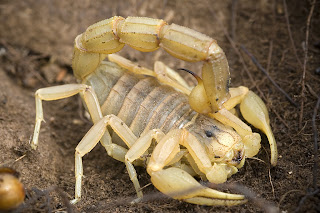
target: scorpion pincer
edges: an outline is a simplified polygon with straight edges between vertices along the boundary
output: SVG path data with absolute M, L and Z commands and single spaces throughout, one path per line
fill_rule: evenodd
M 236 105 L 240 104 L 240 111 L 245 120 L 266 134 L 271 148 L 271 165 L 277 165 L 277 146 L 270 126 L 267 108 L 261 99 L 246 87 L 229 88 L 230 78 L 228 63 L 223 51 L 212 38 L 188 28 L 173 24 L 169 25 L 163 20 L 139 17 L 124 18 L 116 16 L 91 25 L 84 33 L 76 36 L 72 63 L 73 71 L 80 84 L 70 84 L 38 89 L 35 95 L 36 103 L 36 123 L 31 147 L 37 149 L 40 126 L 43 119 L 42 100 L 56 100 L 80 94 L 94 124 L 75 149 L 75 198 L 72 203 L 78 202 L 81 198 L 81 189 L 83 172 L 82 157 L 93 149 L 99 141 L 105 148 L 109 156 L 125 163 L 128 173 L 137 193 L 137 202 L 143 196 L 134 166 L 145 166 L 154 186 L 168 196 L 191 203 L 207 205 L 235 205 L 247 202 L 243 195 L 220 192 L 202 185 L 193 178 L 196 176 L 215 184 L 223 183 L 243 166 L 246 158 L 254 156 L 260 151 L 260 134 L 252 132 L 251 128 L 236 116 L 233 110 Z M 177 73 L 160 62 L 155 63 L 154 71 L 150 70 L 112 53 L 118 52 L 126 44 L 142 52 L 154 51 L 160 47 L 164 48 L 168 53 L 180 59 L 193 62 L 203 61 L 202 78 L 194 75 L 199 83 L 192 89 Z M 107 56 L 110 61 L 103 61 Z

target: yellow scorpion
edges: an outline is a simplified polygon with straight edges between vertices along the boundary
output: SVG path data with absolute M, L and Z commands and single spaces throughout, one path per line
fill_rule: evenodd
M 143 196 L 134 166 L 145 166 L 154 186 L 163 193 L 174 198 L 191 203 L 206 205 L 235 205 L 245 203 L 246 199 L 243 195 L 220 192 L 202 185 L 194 179 L 194 175 L 215 184 L 223 183 L 243 166 L 246 157 L 252 157 L 259 152 L 261 139 L 259 133 L 253 133 L 250 127 L 237 117 L 233 109 L 239 103 L 242 116 L 251 124 L 265 133 L 269 141 L 271 150 L 271 165 L 277 165 L 277 146 L 269 122 L 269 118 L 266 106 L 260 98 L 246 87 L 229 88 L 230 77 L 228 64 L 225 54 L 214 39 L 188 28 L 173 24 L 169 25 L 164 20 L 140 17 L 130 17 L 126 18 L 115 16 L 92 25 L 75 39 L 72 67 L 79 84 L 62 85 L 39 89 L 35 94 L 36 104 L 36 122 L 31 147 L 37 149 L 40 126 L 43 119 L 42 100 L 56 100 L 80 94 L 94 124 L 77 146 L 75 150 L 75 199 L 71 201 L 75 205 L 81 198 L 81 186 L 83 174 L 82 157 L 93 149 L 99 141 L 105 148 L 109 156 L 125 163 L 129 175 L 138 197 L 135 201 L 139 201 Z M 194 62 L 203 61 L 202 78 L 196 76 L 199 84 L 191 89 L 177 73 L 160 62 L 155 63 L 154 72 L 117 55 L 112 54 L 121 50 L 125 44 L 137 50 L 145 52 L 155 51 L 161 46 L 170 54 L 182 60 Z M 103 61 L 107 56 L 109 61 Z

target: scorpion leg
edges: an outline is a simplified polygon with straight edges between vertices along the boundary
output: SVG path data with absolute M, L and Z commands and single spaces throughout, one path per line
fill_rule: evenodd
M 266 107 L 262 100 L 254 93 L 247 88 L 242 86 L 237 88 L 231 88 L 230 91 L 231 97 L 224 105 L 225 109 L 220 110 L 216 113 L 210 115 L 221 122 L 226 125 L 233 127 L 243 139 L 246 147 L 246 156 L 251 157 L 257 154 L 260 148 L 260 135 L 256 133 L 252 133 L 252 129 L 237 117 L 228 111 L 238 104 L 240 104 L 240 110 L 243 117 L 251 124 L 265 133 L 268 139 L 270 145 L 271 153 L 271 163 L 274 167 L 277 162 L 277 149 L 276 142 L 271 129 L 270 125 L 268 112 Z
M 192 87 L 189 87 L 185 80 L 175 71 L 167 66 L 162 62 L 158 61 L 156 61 L 154 65 L 154 69 L 157 74 L 157 77 L 159 81 L 166 84 L 178 89 L 187 95 L 189 95 L 192 89 Z
M 154 65 L 154 71 L 151 70 L 141 66 L 123 57 L 116 54 L 111 54 L 109 55 L 108 56 L 108 60 L 116 63 L 120 66 L 134 73 L 156 77 L 160 82 L 168 85 L 174 88 L 179 90 L 187 95 L 189 95 L 192 89 L 188 85 L 182 77 L 176 72 L 159 61 L 156 61 Z
M 82 161 L 82 157 L 93 149 L 100 140 L 101 140 L 109 155 L 117 159 L 124 161 L 124 156 L 127 151 L 128 150 L 118 145 L 111 142 L 111 138 L 107 128 L 108 125 L 125 141 L 127 146 L 131 147 L 137 139 L 135 135 L 132 132 L 120 119 L 113 115 L 109 115 L 104 117 L 94 124 L 91 128 L 79 143 L 76 148 L 75 157 L 75 172 L 76 180 L 75 195 L 75 199 L 70 202 L 73 204 L 77 203 L 81 197 L 81 185 L 83 173 Z
M 231 194 L 222 192 L 203 186 L 194 179 L 190 174 L 183 170 L 175 167 L 164 169 L 164 167 L 168 165 L 179 151 L 180 149 L 180 144 L 185 145 L 189 142 L 184 142 L 186 133 L 178 129 L 171 131 L 162 138 L 153 151 L 150 161 L 147 167 L 147 170 L 151 177 L 152 182 L 155 187 L 165 194 L 176 199 L 183 200 L 187 202 L 204 205 L 237 205 L 246 202 L 243 195 Z M 198 157 L 203 158 L 209 158 L 205 155 L 198 153 Z M 198 151 L 203 147 L 197 146 Z M 189 151 L 188 145 L 186 146 Z M 210 160 L 208 159 L 210 164 L 211 166 Z
M 144 135 L 138 139 L 128 151 L 125 156 L 125 162 L 130 178 L 134 185 L 137 193 L 138 198 L 132 202 L 137 202 L 141 199 L 143 195 L 141 191 L 140 185 L 138 181 L 137 176 L 135 169 L 132 164 L 135 160 L 141 157 L 147 150 L 150 146 L 153 139 L 156 141 L 160 141 L 160 140 L 164 135 L 164 133 L 160 130 L 155 129 L 149 131 Z
M 102 118 L 102 114 L 100 108 L 95 92 L 91 88 L 90 86 L 82 84 L 70 84 L 66 85 L 63 85 L 44 88 L 37 90 L 35 95 L 36 103 L 36 121 L 34 133 L 31 145 L 33 149 L 37 148 L 40 129 L 41 123 L 43 121 L 43 117 L 42 100 L 56 100 L 66 98 L 80 93 L 83 97 L 91 117 L 94 123 L 98 122 Z M 80 200 L 81 194 L 81 182 L 83 173 L 82 166 L 82 162 L 81 158 L 84 154 L 89 152 L 98 142 L 87 140 L 89 144 L 82 143 L 76 150 L 81 151 L 75 153 L 75 174 L 76 178 L 75 193 L 75 198 L 71 203 L 75 203 Z M 101 142 L 108 152 L 110 156 L 118 160 L 122 160 L 124 163 L 124 156 L 127 151 L 127 149 L 115 144 L 110 143 L 111 138 L 108 132 L 101 137 Z
M 149 76 L 154 76 L 155 78 L 155 72 L 147 68 L 141 66 L 119 55 L 115 54 L 109 54 L 108 56 L 108 60 L 117 64 L 121 67 L 122 67 L 136 74 L 146 75 Z
M 84 94 L 85 98 L 84 98 L 87 105 L 92 118 L 93 118 L 94 122 L 99 119 L 102 115 L 98 104 L 96 95 L 88 85 L 80 84 L 70 84 L 66 85 L 62 85 L 38 89 L 35 94 L 36 110 L 36 122 L 32 141 L 30 146 L 34 149 L 36 149 L 38 144 L 38 139 L 40 130 L 41 122 L 44 121 L 43 116 L 42 100 L 50 101 L 51 100 L 56 100 L 65 98 L 70 97 L 79 93 Z
M 137 193 L 138 199 L 134 201 L 137 201 L 142 198 L 143 195 L 141 191 L 139 181 L 138 183 L 137 175 L 132 163 L 146 152 L 154 138 L 157 142 L 164 134 L 159 130 L 152 130 L 147 133 L 143 136 L 139 138 L 136 137 L 129 128 L 124 123 L 121 119 L 114 115 L 109 115 L 104 117 L 94 124 L 80 142 L 76 148 L 75 158 L 76 166 L 76 188 L 75 199 L 71 201 L 73 204 L 79 201 L 81 197 L 81 185 L 83 173 L 82 164 L 82 157 L 93 149 L 100 140 L 103 145 L 107 150 L 109 155 L 109 152 L 113 153 L 111 156 L 121 161 L 125 162 L 130 178 L 134 185 Z M 129 148 L 129 150 L 125 149 L 118 145 L 111 142 L 111 138 L 106 127 L 110 126 L 115 132 L 126 144 Z M 103 141 L 103 136 L 105 138 Z

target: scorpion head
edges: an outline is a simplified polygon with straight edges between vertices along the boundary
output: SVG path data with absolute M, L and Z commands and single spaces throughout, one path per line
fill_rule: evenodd
M 231 128 L 225 126 L 219 122 L 211 118 L 204 115 L 199 114 L 190 124 L 185 127 L 187 137 L 191 140 L 196 141 L 203 151 L 205 149 L 205 155 L 207 155 L 213 166 L 222 170 L 226 174 L 224 180 L 228 177 L 237 172 L 237 170 L 243 166 L 245 159 L 245 148 L 240 136 Z M 205 168 L 202 168 L 203 171 L 207 172 Z M 219 180 L 218 182 L 225 182 Z

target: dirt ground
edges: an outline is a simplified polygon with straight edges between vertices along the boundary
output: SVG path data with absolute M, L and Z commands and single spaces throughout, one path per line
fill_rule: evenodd
M 18 171 L 26 189 L 27 195 L 25 202 L 16 212 L 212 212 L 261 212 L 276 208 L 283 212 L 320 212 L 319 170 L 313 169 L 319 160 L 314 149 L 315 135 L 320 129 L 320 113 L 315 108 L 320 92 L 320 3 L 312 0 L 298 1 L 266 0 L 258 0 L 192 1 L 188 0 L 166 1 L 145 1 L 141 0 L 121 1 L 100 0 L 96 1 L 83 0 L 73 1 L 43 0 L 40 5 L 38 0 L 1 0 L 0 5 L 0 92 L 0 166 L 10 166 Z M 100 144 L 83 158 L 84 168 L 83 197 L 80 203 L 70 207 L 67 201 L 74 197 L 74 149 L 92 124 L 83 117 L 84 110 L 81 106 L 79 97 L 43 103 L 45 123 L 42 124 L 39 147 L 35 152 L 28 144 L 33 133 L 35 113 L 34 92 L 41 87 L 75 82 L 70 65 L 74 38 L 92 24 L 115 15 L 128 16 L 145 16 L 164 19 L 169 22 L 189 27 L 215 38 L 226 53 L 230 67 L 233 87 L 243 85 L 248 87 L 259 95 L 265 102 L 270 113 L 270 120 L 278 145 L 279 157 L 277 166 L 271 168 L 269 161 L 270 150 L 265 136 L 262 141 L 262 148 L 256 159 L 248 159 L 245 165 L 239 172 L 229 179 L 228 183 L 240 184 L 246 186 L 258 197 L 243 205 L 232 207 L 211 207 L 188 204 L 162 196 L 150 183 L 149 177 L 144 168 L 137 168 L 141 185 L 146 186 L 143 190 L 145 197 L 144 201 L 133 205 L 129 202 L 137 196 L 123 164 L 109 157 Z M 120 54 L 151 69 L 155 60 L 161 60 L 174 69 L 183 67 L 199 73 L 201 64 L 193 64 L 179 61 L 161 50 L 153 53 L 141 53 L 126 47 Z M 244 48 L 250 52 L 273 79 L 292 99 L 293 104 L 278 90 L 245 52 Z M 312 123 L 312 116 L 317 113 L 315 119 Z M 189 75 L 186 80 L 193 81 Z

